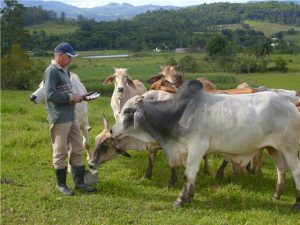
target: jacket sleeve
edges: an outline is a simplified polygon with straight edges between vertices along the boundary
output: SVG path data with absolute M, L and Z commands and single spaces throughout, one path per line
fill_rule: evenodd
M 70 93 L 61 93 L 58 89 L 58 78 L 59 80 L 58 74 L 53 70 L 49 69 L 45 71 L 44 77 L 45 97 L 46 101 L 52 102 L 58 104 L 71 104 L 72 98 L 72 94 Z

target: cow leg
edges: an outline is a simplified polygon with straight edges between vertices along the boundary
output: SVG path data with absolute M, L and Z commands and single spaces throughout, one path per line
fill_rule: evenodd
M 90 152 L 89 137 L 89 130 L 84 128 L 83 130 L 82 128 L 83 141 L 83 145 L 86 150 L 87 156 L 87 161 L 89 161 L 91 159 L 92 155 L 91 150 Z
M 218 169 L 216 173 L 216 177 L 220 179 L 223 178 L 224 174 L 224 171 L 226 167 L 229 162 L 230 161 L 228 161 L 225 159 L 224 159 L 221 165 Z
M 203 158 L 204 162 L 204 170 L 205 174 L 207 174 L 208 176 L 209 172 L 208 157 L 206 154 Z
M 296 191 L 296 201 L 294 205 L 294 209 L 299 210 L 300 210 L 300 160 L 298 155 L 296 154 L 299 154 L 296 148 L 295 150 L 291 151 L 286 151 L 284 154 L 285 159 L 288 166 L 291 171 L 294 180 Z
M 255 155 L 251 161 L 247 166 L 247 171 L 251 174 L 259 173 L 259 174 L 261 173 L 262 161 L 263 151 L 261 150 L 259 150 L 256 155 Z
M 241 173 L 240 164 L 236 163 L 232 161 L 232 168 L 233 174 L 234 176 L 238 176 L 242 174 Z
M 207 151 L 199 151 L 199 147 L 197 146 L 191 146 L 193 147 L 188 150 L 188 155 L 186 165 L 185 174 L 184 178 L 185 182 L 184 186 L 179 196 L 175 202 L 174 205 L 175 207 L 182 206 L 186 203 L 190 202 L 192 199 L 194 195 L 195 189 L 195 185 L 196 177 L 200 167 L 200 163 L 206 152 Z M 206 145 L 206 148 L 201 147 L 203 148 L 201 149 L 207 149 L 209 145 Z
M 148 149 L 149 153 L 148 165 L 147 170 L 144 176 L 143 177 L 143 178 L 150 179 L 152 175 L 153 169 L 154 164 L 158 149 L 152 150 L 154 149 Z
M 273 198 L 279 200 L 283 192 L 284 185 L 285 179 L 285 175 L 288 168 L 287 167 L 286 162 L 282 154 L 278 151 L 274 149 L 270 148 L 268 148 L 268 151 L 271 156 L 275 162 L 276 163 L 277 171 L 277 183 L 275 193 L 273 194 Z
M 254 162 L 256 162 L 255 169 L 255 173 L 259 173 L 260 175 L 261 171 L 262 164 L 263 154 L 263 150 L 260 150 L 255 157 L 256 161 Z
M 173 187 L 176 185 L 177 181 L 177 172 L 176 167 L 172 167 L 171 169 L 171 173 L 170 186 Z

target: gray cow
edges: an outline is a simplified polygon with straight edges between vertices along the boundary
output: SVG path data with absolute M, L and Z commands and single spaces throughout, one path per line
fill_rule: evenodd
M 204 155 L 212 152 L 223 154 L 242 166 L 246 166 L 256 153 L 266 147 L 276 163 L 278 175 L 277 186 L 273 197 L 279 199 L 283 190 L 284 176 L 289 166 L 296 186 L 296 201 L 294 208 L 300 210 L 300 163 L 298 155 L 300 132 L 300 115 L 295 106 L 283 96 L 269 91 L 245 95 L 215 95 L 202 91 L 202 85 L 196 81 L 190 81 L 184 83 L 179 89 L 175 97 L 169 100 L 149 102 L 143 100 L 142 96 L 137 96 L 127 101 L 120 114 L 120 118 L 112 128 L 112 134 L 119 141 L 132 137 L 146 143 L 159 143 L 165 151 L 170 167 L 185 165 L 185 184 L 181 193 L 175 202 L 175 206 L 181 206 L 192 200 L 194 194 L 196 177 L 200 166 L 200 162 Z

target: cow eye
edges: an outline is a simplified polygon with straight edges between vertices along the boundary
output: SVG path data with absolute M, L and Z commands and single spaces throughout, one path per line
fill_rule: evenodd
M 108 142 L 106 141 L 104 141 L 101 145 L 103 149 L 106 149 L 108 146 Z
M 124 110 L 124 114 L 125 112 L 127 114 L 132 112 L 132 109 L 131 108 L 127 108 Z

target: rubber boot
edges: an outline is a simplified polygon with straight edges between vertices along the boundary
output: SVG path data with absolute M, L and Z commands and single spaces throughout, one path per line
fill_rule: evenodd
M 66 177 L 67 169 L 65 168 L 63 169 L 57 169 L 55 170 L 56 174 L 57 182 L 57 189 L 62 193 L 67 196 L 71 196 L 75 193 L 70 190 L 69 189 L 66 184 Z
M 75 186 L 75 189 L 79 189 L 85 192 L 93 192 L 97 190 L 93 187 L 84 183 L 84 180 L 85 170 L 84 166 L 72 166 L 71 169 L 71 171 L 73 178 Z

